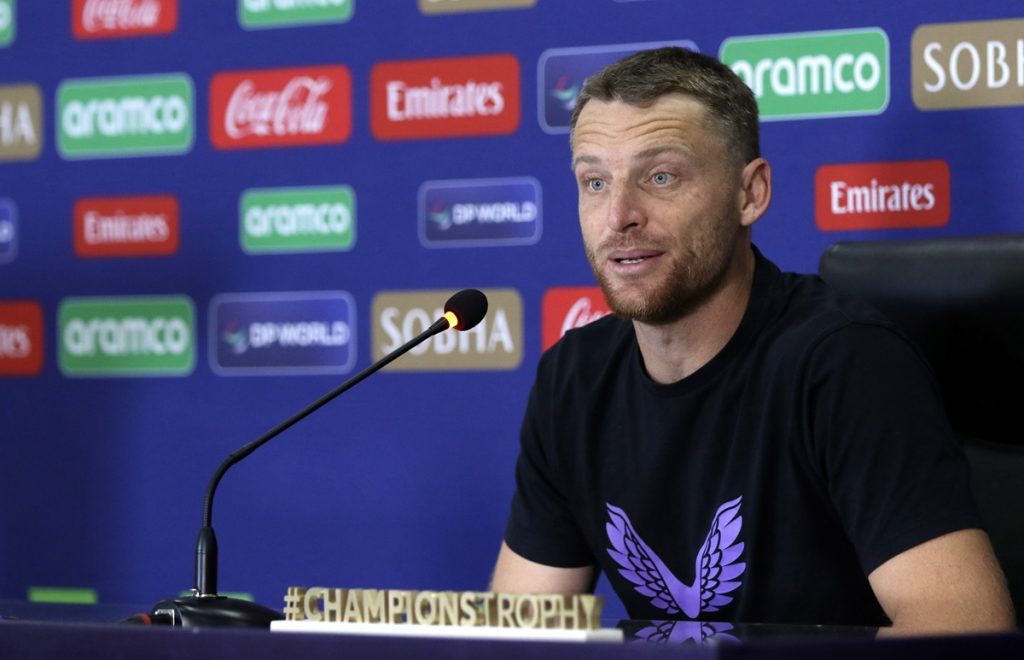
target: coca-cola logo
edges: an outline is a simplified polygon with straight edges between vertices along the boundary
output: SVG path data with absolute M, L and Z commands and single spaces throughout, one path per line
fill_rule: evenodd
M 331 80 L 324 77 L 314 79 L 304 76 L 294 78 L 280 91 L 257 92 L 253 81 L 247 80 L 237 87 L 230 100 L 224 120 L 226 133 L 233 139 L 241 139 L 249 135 L 284 135 L 319 134 L 323 131 L 329 108 L 323 98 L 332 86 Z
M 90 39 L 120 37 L 170 33 L 177 29 L 178 17 L 178 0 L 73 0 L 73 32 L 78 39 Z
M 351 133 L 351 76 L 346 66 L 334 65 L 324 67 L 219 73 L 211 81 L 210 131 L 215 148 L 227 149 L 345 142 Z
M 611 313 L 609 308 L 599 287 L 557 287 L 548 290 L 544 295 L 542 303 L 542 349 L 545 350 L 553 345 L 568 331 L 588 324 Z

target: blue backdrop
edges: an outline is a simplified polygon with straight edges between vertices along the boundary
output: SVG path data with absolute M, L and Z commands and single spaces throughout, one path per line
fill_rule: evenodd
M 107 602 L 150 602 L 191 587 L 194 544 L 206 482 L 221 459 L 371 362 L 373 335 L 382 333 L 374 296 L 475 287 L 507 290 L 522 303 L 519 320 L 510 309 L 508 336 L 516 355 L 502 363 L 383 372 L 261 450 L 225 476 L 214 514 L 221 549 L 221 589 L 247 592 L 277 608 L 288 585 L 473 590 L 487 585 L 512 493 L 520 417 L 541 348 L 542 298 L 552 288 L 594 284 L 580 246 L 566 135 L 552 122 L 558 99 L 572 93 L 571 68 L 593 66 L 595 55 L 654 42 L 681 42 L 716 56 L 727 39 L 869 28 L 884 35 L 888 57 L 876 56 L 881 83 L 869 60 L 847 70 L 865 85 L 888 85 L 887 99 L 874 109 L 828 112 L 763 122 L 763 151 L 774 167 L 775 201 L 754 232 L 756 245 L 787 270 L 814 271 L 823 248 L 839 239 L 918 237 L 1019 231 L 1024 225 L 1017 192 L 1024 170 L 1024 71 L 1022 7 L 1006 0 L 823 3 L 792 0 L 695 3 L 672 0 L 493 0 L 348 0 L 330 22 L 252 28 L 242 24 L 239 4 L 258 7 L 260 2 L 180 0 L 172 28 L 133 29 L 130 14 L 96 15 L 81 39 L 90 2 L 4 0 L 0 19 L 0 139 L 0 225 L 0 326 L 15 334 L 25 324 L 3 316 L 4 304 L 27 300 L 41 309 L 41 367 L 25 366 L 14 347 L 0 361 L 0 411 L 0 597 L 22 597 L 30 586 L 89 587 Z M 184 295 L 194 304 L 194 364 L 184 373 L 160 376 L 76 374 L 61 363 L 61 304 L 70 298 Z M 185 73 L 192 82 L 192 140 L 176 154 L 72 156 L 61 147 L 61 88 L 69 80 Z M 209 348 L 237 328 L 216 327 L 210 316 L 215 296 L 319 291 L 351 302 L 342 313 L 350 333 L 329 373 L 223 372 Z M 217 74 L 341 66 L 350 73 L 350 99 L 338 101 L 347 120 L 327 143 L 218 148 L 212 134 L 222 128 L 211 85 Z M 881 221 L 825 230 L 816 214 L 816 176 L 823 165 L 941 161 L 948 165 L 949 183 L 930 182 L 950 204 L 923 214 L 880 213 Z M 355 230 L 349 245 L 337 249 L 255 252 L 240 245 L 240 197 L 249 189 L 348 187 Z M 427 88 L 436 64 L 442 84 L 482 80 L 511 60 L 519 75 L 503 70 L 501 113 L 484 97 L 473 129 L 464 117 L 431 120 L 414 139 L 386 137 L 371 112 L 375 66 L 383 79 L 403 68 Z M 74 248 L 75 205 L 84 198 L 173 195 L 179 208 L 180 244 L 168 254 L 89 257 Z M 915 81 L 913 62 L 923 54 L 913 35 L 923 25 L 982 21 L 957 32 L 975 45 L 958 49 L 954 75 L 969 108 L 921 108 L 913 88 L 939 84 L 934 68 Z M 420 205 L 432 182 L 479 181 L 461 208 Z M 24 84 L 39 89 L 39 145 L 18 150 L 29 128 L 17 123 Z M 425 240 L 446 211 L 474 228 L 445 246 Z M 437 58 L 504 55 L 462 75 Z M 1008 71 L 998 105 L 985 100 L 978 90 Z M 465 213 L 501 201 L 490 224 Z M 515 191 L 480 190 L 493 180 L 510 180 Z M 575 56 L 561 73 L 544 68 L 562 55 Z M 932 61 L 949 61 L 955 42 L 944 42 Z M 981 34 L 1007 45 L 1002 61 Z M 765 51 L 796 48 L 783 38 Z

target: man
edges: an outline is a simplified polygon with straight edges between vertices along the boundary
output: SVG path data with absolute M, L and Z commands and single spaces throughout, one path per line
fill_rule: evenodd
M 751 226 L 766 212 L 771 196 L 771 167 L 759 154 L 757 106 L 751 91 L 725 66 L 711 58 L 674 47 L 633 54 L 587 80 L 572 119 L 572 166 L 579 189 L 580 222 L 587 257 L 615 315 L 571 332 L 542 357 L 523 426 L 514 501 L 491 587 L 496 591 L 570 593 L 589 591 L 602 569 L 634 618 L 879 625 L 891 621 L 897 631 L 997 630 L 1012 627 L 1013 615 L 1004 580 L 969 495 L 966 464 L 942 412 L 937 390 L 920 356 L 899 331 L 869 308 L 828 290 L 817 278 L 782 273 L 751 245 Z

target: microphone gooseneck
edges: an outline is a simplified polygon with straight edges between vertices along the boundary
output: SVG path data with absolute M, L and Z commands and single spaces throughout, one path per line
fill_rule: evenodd
M 158 603 L 154 608 L 154 616 L 165 620 L 169 617 L 174 625 L 227 626 L 269 626 L 270 621 L 281 618 L 280 613 L 252 603 L 219 596 L 217 592 L 218 555 L 216 538 L 212 524 L 213 501 L 217 488 L 226 471 L 266 443 L 427 339 L 450 328 L 467 330 L 477 325 L 485 316 L 488 305 L 486 296 L 477 289 L 464 289 L 451 296 L 445 304 L 444 315 L 424 331 L 258 438 L 250 442 L 229 455 L 219 466 L 209 482 L 204 499 L 202 525 L 197 539 L 193 596 Z

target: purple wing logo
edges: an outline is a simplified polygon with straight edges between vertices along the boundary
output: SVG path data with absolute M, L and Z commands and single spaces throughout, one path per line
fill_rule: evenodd
M 731 596 L 727 595 L 742 585 L 739 579 L 745 569 L 745 563 L 738 561 L 745 545 L 737 540 L 742 527 L 742 518 L 739 514 L 742 496 L 721 505 L 714 516 L 706 538 L 696 555 L 693 585 L 687 585 L 677 578 L 655 552 L 639 536 L 625 512 L 610 503 L 606 505 L 609 518 L 606 529 L 610 545 L 607 552 L 619 566 L 619 573 L 633 584 L 636 591 L 649 599 L 654 606 L 671 614 L 681 613 L 692 620 L 704 612 L 714 612 L 733 601 Z
M 638 641 L 671 645 L 680 644 L 713 645 L 723 642 L 740 643 L 739 639 L 727 632 L 733 630 L 733 625 L 724 622 L 687 621 L 681 620 L 672 620 L 668 621 L 651 621 L 650 625 L 636 632 L 635 636 Z

